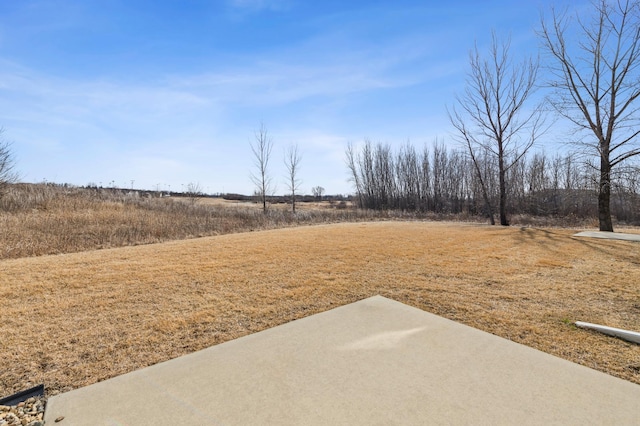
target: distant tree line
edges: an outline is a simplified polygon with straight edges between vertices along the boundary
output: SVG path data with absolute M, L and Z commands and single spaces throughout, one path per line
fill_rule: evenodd
M 321 201 L 335 202 L 350 201 L 354 198 L 349 195 L 336 194 L 330 195 L 322 195 L 320 199 L 316 194 L 295 194 L 295 203 L 307 203 Z M 254 195 L 247 195 L 235 193 L 225 193 L 218 196 L 226 200 L 235 201 L 254 202 L 261 200 Z M 269 204 L 279 204 L 283 203 L 292 204 L 293 198 L 291 194 L 285 195 L 273 195 L 266 197 Z
M 448 148 L 442 143 L 437 143 L 431 147 L 426 146 L 420 150 L 408 143 L 395 152 L 390 145 L 366 141 L 360 146 L 349 145 L 346 152 L 346 161 L 356 193 L 356 203 L 362 208 L 378 210 L 401 210 L 406 211 L 480 215 L 488 217 L 494 212 L 488 211 L 484 197 L 482 179 L 486 189 L 490 204 L 496 205 L 500 197 L 499 170 L 497 158 L 488 151 L 476 151 L 475 160 L 480 170 L 480 175 L 466 150 Z M 526 215 L 563 217 L 572 216 L 580 218 L 597 217 L 598 209 L 597 200 L 599 173 L 597 165 L 580 160 L 572 154 L 550 156 L 542 152 L 536 152 L 521 157 L 508 171 L 505 179 L 508 196 L 506 210 L 509 215 L 520 214 Z M 612 176 L 612 213 L 620 221 L 640 224 L 640 175 L 635 167 L 627 167 Z

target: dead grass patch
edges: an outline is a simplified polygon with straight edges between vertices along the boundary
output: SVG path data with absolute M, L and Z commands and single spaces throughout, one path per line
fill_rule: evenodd
M 245 335 L 377 294 L 423 309 L 636 383 L 640 383 L 640 346 L 576 328 L 572 323 L 580 320 L 640 331 L 640 243 L 572 238 L 573 230 L 509 228 L 444 223 L 380 222 L 316 226 L 218 236 L 152 245 L 0 261 L 0 298 L 2 302 L 0 328 L 0 396 L 44 381 L 50 395 L 77 388 Z
M 261 205 L 249 202 L 232 202 L 220 199 L 203 198 L 197 201 L 186 197 L 159 197 L 155 194 L 111 188 L 82 188 L 44 184 L 17 184 L 11 186 L 9 192 L 0 199 L 0 259 L 67 253 L 134 245 L 159 243 L 166 241 L 302 225 L 377 219 L 383 214 L 364 210 L 331 208 L 330 203 L 301 203 L 297 214 L 291 214 L 289 206 L 282 204 L 271 206 L 265 215 L 261 210 Z

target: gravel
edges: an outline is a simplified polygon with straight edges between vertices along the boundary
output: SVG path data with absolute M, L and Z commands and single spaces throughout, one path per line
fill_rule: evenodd
M 0 426 L 44 426 L 44 419 L 43 421 L 46 400 L 44 396 L 30 397 L 27 400 L 16 405 L 0 405 Z

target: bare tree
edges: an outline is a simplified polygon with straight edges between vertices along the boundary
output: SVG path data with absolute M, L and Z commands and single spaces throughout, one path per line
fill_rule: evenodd
M 324 194 L 325 190 L 326 189 L 321 186 L 317 186 L 312 188 L 312 193 L 314 197 L 321 201 Z
M 6 192 L 9 185 L 16 182 L 18 178 L 18 174 L 15 171 L 15 161 L 11 147 L 11 143 L 2 137 L 4 130 L 0 128 L 0 198 L 2 198 Z
M 458 138 L 468 149 L 482 185 L 485 202 L 489 203 L 488 193 L 478 162 L 478 152 L 483 151 L 491 153 L 498 160 L 499 204 L 500 225 L 506 226 L 509 224 L 506 211 L 507 203 L 507 185 L 506 178 L 508 170 L 521 159 L 532 146 L 541 130 L 542 117 L 540 108 L 525 109 L 525 105 L 534 91 L 539 64 L 531 58 L 515 64 L 510 61 L 510 41 L 499 43 L 495 34 L 492 34 L 492 42 L 487 60 L 482 58 L 476 45 L 470 56 L 470 70 L 467 76 L 465 94 L 456 97 L 457 105 L 460 109 L 453 108 L 449 113 L 450 121 L 459 134 Z M 493 210 L 489 204 L 489 211 Z
M 191 183 L 187 184 L 186 191 L 185 195 L 186 195 L 191 203 L 192 204 L 196 204 L 200 199 L 203 195 L 202 187 L 201 187 L 200 183 L 193 182 L 189 182 Z
M 255 141 L 251 144 L 251 148 L 254 158 L 255 171 L 251 175 L 251 179 L 256 187 L 256 192 L 260 198 L 263 208 L 263 212 L 267 214 L 267 198 L 273 191 L 272 180 L 268 172 L 268 166 L 273 146 L 273 143 L 264 124 L 262 122 L 259 130 L 255 132 Z
M 419 195 L 421 191 L 420 180 L 420 167 L 418 155 L 414 147 L 407 142 L 405 146 L 402 147 L 397 155 L 397 159 L 395 165 L 396 169 L 395 172 L 398 185 L 398 205 L 400 209 L 412 211 L 418 210 L 420 203 Z
M 287 187 L 291 193 L 292 201 L 292 213 L 296 213 L 296 194 L 300 187 L 301 181 L 298 177 L 299 168 L 302 158 L 297 145 L 292 145 L 286 150 L 284 160 L 287 171 Z
M 640 106 L 637 101 L 640 95 L 640 2 L 627 0 L 594 0 L 594 15 L 586 21 L 579 16 L 573 21 L 564 14 L 553 13 L 549 23 L 543 19 L 540 34 L 545 50 L 551 58 L 550 70 L 553 76 L 551 86 L 555 89 L 551 101 L 557 112 L 575 125 L 584 139 L 573 142 L 599 161 L 598 204 L 599 230 L 604 231 L 613 231 L 610 207 L 612 172 L 615 166 L 640 153 L 640 146 L 637 137 L 640 132 Z
M 359 173 L 358 155 L 352 143 L 348 143 L 345 153 L 346 155 L 346 163 L 349 170 L 349 179 L 353 184 L 355 188 L 358 199 L 358 207 L 364 207 L 363 200 L 363 191 L 362 184 Z

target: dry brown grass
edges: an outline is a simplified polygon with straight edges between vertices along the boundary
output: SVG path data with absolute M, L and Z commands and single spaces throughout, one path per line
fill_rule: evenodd
M 360 299 L 379 294 L 640 384 L 640 346 L 573 327 L 572 321 L 580 320 L 640 331 L 640 243 L 572 238 L 574 231 L 436 223 L 379 222 L 370 223 L 328 225 L 228 235 L 151 245 L 51 256 L 0 261 L 0 298 L 2 302 L 0 328 L 0 396 L 44 381 L 49 394 L 70 390 Z
M 0 199 L 0 259 L 67 253 L 106 248 L 156 243 L 165 241 L 301 225 L 346 221 L 369 220 L 383 215 L 375 212 L 351 209 L 320 208 L 316 203 L 299 203 L 299 213 L 293 216 L 289 211 L 289 207 L 283 204 L 272 206 L 265 216 L 257 203 L 234 203 L 223 200 L 202 198 L 196 202 L 189 198 L 171 197 L 162 198 L 139 192 L 116 189 L 89 189 L 47 184 L 18 184 L 12 186 L 8 194 Z

